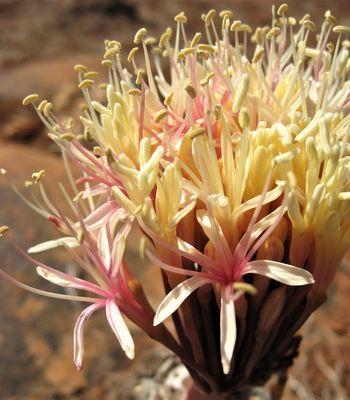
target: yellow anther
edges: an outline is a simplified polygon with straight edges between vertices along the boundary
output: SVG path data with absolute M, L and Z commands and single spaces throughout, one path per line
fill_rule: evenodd
M 291 26 L 295 26 L 297 22 L 295 18 L 293 17 L 289 17 L 288 20 L 288 24 Z
M 207 76 L 201 80 L 200 81 L 200 85 L 203 86 L 204 86 L 208 84 L 210 80 L 215 74 L 214 72 L 209 72 L 211 73 L 207 74 Z
M 230 21 L 229 17 L 225 16 L 222 20 L 222 30 L 224 30 L 229 29 L 230 25 Z
M 46 100 L 42 100 L 44 101 L 41 101 L 38 107 L 38 111 L 42 113 L 44 109 L 45 105 L 49 102 Z
M 90 87 L 91 85 L 95 83 L 95 81 L 91 79 L 84 79 L 83 82 L 82 80 L 78 86 L 80 89 L 84 89 Z
M 134 89 L 129 89 L 128 92 L 129 95 L 134 96 L 141 96 L 142 93 L 141 90 L 140 90 L 136 88 L 132 88 Z
M 311 16 L 310 18 L 310 14 L 305 14 L 301 19 L 300 21 L 299 19 L 299 24 L 302 25 L 306 20 L 310 20 Z
M 189 94 L 192 99 L 194 99 L 196 97 L 197 93 L 193 85 L 192 86 L 192 82 L 188 82 L 187 84 L 186 82 L 184 89 L 185 87 L 185 91 Z
M 175 16 L 174 20 L 177 22 L 185 23 L 187 22 L 187 18 L 184 12 L 183 11 L 181 12 L 177 15 Z
M 104 153 L 101 147 L 99 146 L 94 146 L 93 148 L 93 152 L 95 156 L 99 156 L 100 157 L 104 155 Z
M 333 32 L 337 34 L 345 34 L 350 33 L 350 27 L 349 27 L 342 25 L 338 25 L 333 28 Z
M 90 72 L 86 72 L 84 75 L 84 78 L 88 79 L 95 78 L 99 75 L 99 73 L 95 71 L 88 71 Z
M 120 48 L 115 46 L 115 47 L 110 48 L 106 50 L 104 54 L 104 58 L 109 58 L 119 53 L 120 52 Z
M 23 99 L 22 103 L 25 107 L 26 106 L 36 101 L 37 99 L 38 101 L 39 95 L 37 94 L 31 94 L 27 96 Z
M 121 42 L 115 40 L 111 40 L 107 42 L 107 46 L 111 48 L 112 47 L 118 47 L 120 51 L 122 47 L 122 46 Z
M 200 127 L 196 126 L 198 127 L 192 127 L 190 130 L 190 138 L 193 139 L 198 136 L 205 134 L 206 131 L 205 128 Z
M 9 231 L 10 228 L 7 226 L 1 226 L 0 229 L 0 237 L 2 237 L 5 233 Z
M 326 47 L 329 52 L 332 53 L 334 52 L 334 44 L 330 42 L 331 43 L 327 43 Z
M 105 59 L 101 61 L 101 65 L 105 67 L 112 67 L 113 64 L 112 63 L 110 60 Z
M 133 60 L 135 55 L 139 49 L 138 47 L 134 47 L 129 53 L 127 59 L 127 60 L 129 63 L 133 61 L 131 60 Z
M 98 85 L 99 89 L 105 90 L 108 86 L 108 84 L 106 83 L 102 83 Z
M 276 36 L 280 34 L 280 28 L 276 27 L 272 28 L 271 28 L 268 33 L 267 32 L 266 38 L 269 40 Z
M 213 9 L 211 9 L 206 15 L 204 21 L 207 23 L 211 22 L 211 21 L 216 15 L 216 11 Z
M 303 25 L 304 27 L 312 32 L 316 31 L 316 27 L 314 23 L 310 20 L 305 20 L 303 23 Z
M 194 54 L 196 50 L 196 48 L 194 47 L 190 47 L 186 48 L 182 50 L 184 55 L 186 56 L 192 54 Z
M 171 105 L 171 103 L 173 96 L 173 92 L 170 92 L 166 97 L 164 100 L 164 105 L 169 106 Z
M 206 52 L 210 54 L 213 54 L 215 51 L 215 47 L 208 44 L 199 44 L 197 47 L 199 51 Z
M 280 6 L 277 11 L 277 15 L 279 16 L 283 16 L 288 10 L 288 4 L 284 3 L 281 5 Z
M 41 170 L 38 172 L 36 172 L 32 174 L 32 178 L 35 183 L 37 183 L 43 178 L 45 174 L 45 170 Z
M 235 20 L 231 25 L 230 29 L 231 31 L 235 31 L 239 29 L 242 23 L 240 20 Z
M 145 39 L 144 42 L 146 46 L 152 46 L 157 43 L 157 42 L 156 38 L 152 37 L 149 37 Z
M 50 114 L 53 108 L 53 104 L 51 102 L 47 102 L 44 107 L 43 109 L 43 113 L 45 117 L 49 117 Z
M 256 50 L 252 60 L 252 63 L 256 63 L 260 61 L 263 57 L 265 52 L 264 48 L 263 48 L 259 46 Z
M 134 37 L 134 44 L 139 44 L 144 38 L 147 33 L 147 32 L 146 28 L 143 28 L 139 29 L 136 33 Z
M 239 113 L 238 119 L 239 125 L 240 125 L 242 129 L 247 128 L 248 128 L 250 124 L 250 120 L 249 115 L 246 108 L 242 108 Z
M 68 132 L 61 134 L 59 137 L 59 139 L 68 141 L 70 142 L 76 139 L 76 138 L 74 134 L 70 132 Z
M 136 77 L 136 84 L 139 85 L 142 83 L 143 77 L 145 74 L 145 70 L 143 69 L 138 69 Z
M 330 25 L 335 25 L 337 21 L 336 18 L 332 15 L 330 10 L 327 10 L 324 15 L 327 21 Z
M 243 32 L 252 33 L 252 28 L 247 24 L 241 24 L 239 28 L 239 31 Z
M 234 282 L 233 285 L 233 287 L 235 290 L 242 291 L 249 294 L 254 295 L 258 294 L 257 293 L 257 289 L 252 285 L 248 283 L 242 282 Z
M 161 35 L 159 42 L 159 47 L 162 48 L 166 46 L 166 43 L 168 43 L 171 37 L 172 33 L 172 29 L 169 27 L 168 27 L 165 32 Z
M 161 110 L 156 113 L 154 119 L 156 123 L 158 123 L 168 115 L 168 111 L 165 109 L 163 110 Z
M 79 64 L 77 64 L 74 66 L 74 70 L 78 72 L 84 72 L 84 73 L 88 71 L 87 67 L 85 65 Z
M 196 47 L 200 41 L 202 36 L 201 33 L 197 32 L 194 36 L 191 42 L 190 47 L 193 48 L 191 47 Z
M 233 16 L 233 12 L 229 10 L 222 10 L 219 14 L 220 17 L 223 18 L 232 18 Z

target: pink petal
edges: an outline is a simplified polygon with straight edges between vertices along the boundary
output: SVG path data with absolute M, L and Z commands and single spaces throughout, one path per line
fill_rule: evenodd
M 182 282 L 178 285 L 171 291 L 168 294 L 163 300 L 159 306 L 155 316 L 153 325 L 155 326 L 161 323 L 180 307 L 180 306 L 186 299 L 189 295 L 201 286 L 212 282 L 212 280 L 207 278 L 197 277 L 192 277 Z
M 84 309 L 77 319 L 74 329 L 73 337 L 74 341 L 74 362 L 79 371 L 82 367 L 82 362 L 84 351 L 84 329 L 87 321 L 94 312 L 100 308 L 104 307 L 104 303 L 97 302 L 91 305 Z
M 269 260 L 256 260 L 254 261 L 248 262 L 245 266 L 243 274 L 253 273 L 265 276 L 272 279 L 290 286 L 298 286 L 315 283 L 313 277 L 311 273 L 302 268 L 292 266 L 288 264 L 283 263 Z
M 88 230 L 93 230 L 105 225 L 105 224 L 113 213 L 114 212 L 119 208 L 120 208 L 116 201 L 110 201 L 106 203 L 105 203 L 101 206 L 95 210 L 88 216 L 86 217 L 84 221 L 86 226 Z
M 223 287 L 221 293 L 220 327 L 220 340 L 221 360 L 224 374 L 228 374 L 229 372 L 232 358 L 237 335 L 235 308 L 234 304 L 235 298 L 233 291 L 232 285 L 228 285 Z
M 122 348 L 126 354 L 128 358 L 133 359 L 135 352 L 135 348 L 134 343 L 129 330 L 119 309 L 114 299 L 109 299 L 106 303 L 106 314 L 109 324 L 117 338 Z

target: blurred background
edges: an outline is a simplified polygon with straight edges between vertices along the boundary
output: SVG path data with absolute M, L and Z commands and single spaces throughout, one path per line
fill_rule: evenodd
M 151 34 L 158 37 L 172 23 L 174 15 L 183 10 L 188 17 L 187 29 L 192 33 L 202 30 L 201 14 L 214 7 L 218 10 L 231 9 L 237 19 L 244 20 L 254 27 L 269 23 L 272 0 L 245 0 L 219 1 L 211 0 L 0 0 L 0 167 L 7 169 L 14 181 L 21 185 L 36 170 L 47 169 L 46 185 L 54 193 L 57 182 L 64 180 L 64 173 L 60 159 L 46 137 L 45 129 L 30 109 L 22 107 L 20 100 L 29 93 L 35 92 L 52 101 L 59 115 L 76 115 L 81 99 L 73 66 L 78 63 L 86 64 L 90 70 L 101 71 L 100 61 L 104 50 L 104 38 L 122 41 L 125 58 L 132 45 L 134 33 L 142 26 L 146 26 Z M 106 323 L 104 315 L 95 315 L 87 328 L 85 367 L 83 372 L 76 372 L 72 360 L 72 331 L 75 319 L 80 309 L 79 305 L 36 297 L 1 282 L 0 291 L 0 400 L 48 400 L 73 399 L 93 400 L 146 399 L 145 387 L 149 389 L 154 383 L 151 378 L 154 374 L 169 359 L 168 353 L 133 326 L 137 352 L 134 363 L 127 361 Z M 304 338 L 301 354 L 291 373 L 284 399 L 324 399 L 347 400 L 350 396 L 350 269 L 344 265 L 340 269 L 326 305 L 316 313 L 303 329 Z M 5 179 L 0 179 L 0 225 L 10 225 L 16 238 L 23 248 L 56 237 L 53 229 L 25 206 L 11 190 Z M 288 13 L 298 18 L 309 12 L 315 24 L 320 24 L 326 10 L 330 8 L 340 23 L 350 25 L 350 0 L 290 0 Z M 50 286 L 36 278 L 33 268 L 5 243 L 0 242 L 0 264 L 22 281 L 51 290 Z M 144 264 L 139 272 L 150 287 L 149 293 L 155 302 L 161 294 L 161 289 L 152 284 L 157 271 Z M 63 253 L 48 253 L 40 258 L 49 264 L 71 266 Z

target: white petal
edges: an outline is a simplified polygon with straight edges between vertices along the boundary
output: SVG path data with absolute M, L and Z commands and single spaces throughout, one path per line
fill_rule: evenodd
M 84 289 L 85 288 L 80 285 L 75 283 L 67 277 L 66 279 L 64 275 L 63 275 L 56 273 L 52 271 L 39 266 L 36 269 L 38 275 L 56 285 L 64 287 L 71 287 L 75 288 Z
M 107 319 L 122 348 L 126 354 L 128 358 L 133 359 L 135 352 L 135 348 L 134 343 L 129 330 L 119 309 L 117 305 L 114 300 L 107 300 L 106 305 L 106 313 Z
M 198 277 L 192 277 L 182 282 L 178 285 L 171 291 L 168 294 L 163 300 L 159 306 L 154 319 L 154 326 L 155 326 L 161 323 L 180 307 L 180 306 L 191 293 L 201 286 L 205 284 L 210 283 L 209 279 Z
M 288 264 L 283 263 L 269 260 L 255 260 L 247 263 L 243 274 L 253 273 L 262 275 L 270 278 L 287 285 L 294 286 L 298 286 L 315 283 L 313 277 L 311 273 L 302 268 L 292 266 Z
M 79 246 L 79 242 L 73 237 L 63 237 L 61 238 L 44 242 L 29 248 L 27 253 L 31 254 L 40 252 L 59 247 L 65 245 L 71 248 L 77 247 Z
M 236 341 L 237 333 L 236 323 L 235 308 L 234 303 L 235 297 L 234 297 L 232 285 L 228 285 L 222 288 L 221 295 L 220 327 L 220 342 L 221 360 L 224 374 L 229 374 L 230 366 Z
M 107 271 L 110 269 L 111 258 L 111 254 L 109 236 L 108 234 L 109 224 L 106 225 L 102 227 L 99 235 L 98 246 L 99 254 L 102 260 L 105 267 L 106 267 Z
M 84 309 L 77 319 L 74 329 L 73 337 L 74 349 L 74 362 L 79 371 L 82 367 L 82 362 L 84 351 L 84 329 L 87 321 L 92 314 L 98 309 L 104 307 L 103 303 L 95 303 Z

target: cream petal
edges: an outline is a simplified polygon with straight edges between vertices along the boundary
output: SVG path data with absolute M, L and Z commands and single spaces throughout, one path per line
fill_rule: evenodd
M 116 336 L 122 348 L 126 354 L 128 358 L 133 359 L 135 352 L 135 348 L 134 343 L 129 330 L 121 313 L 114 299 L 109 299 L 106 303 L 106 313 L 107 319 L 111 328 Z
M 27 250 L 29 254 L 37 253 L 56 248 L 60 246 L 64 246 L 65 245 L 69 247 L 70 248 L 79 247 L 79 242 L 73 237 L 71 237 L 67 236 L 69 237 L 64 237 L 57 239 L 44 242 L 41 243 L 31 247 Z
M 186 299 L 189 295 L 201 286 L 210 283 L 210 279 L 199 277 L 192 277 L 182 282 L 173 289 L 163 300 L 159 306 L 154 319 L 154 326 L 155 326 L 161 323 L 180 307 L 180 306 Z
M 73 354 L 74 363 L 79 370 L 82 368 L 82 363 L 84 352 L 84 330 L 86 323 L 92 314 L 100 308 L 104 307 L 104 303 L 94 303 L 83 310 L 81 314 L 78 317 L 74 329 L 73 336 L 74 356 Z
M 304 269 L 297 267 L 292 266 L 288 264 L 283 263 L 269 260 L 256 260 L 247 263 L 244 270 L 243 274 L 253 273 L 265 276 L 287 285 L 294 286 L 298 286 L 315 283 L 312 274 Z
M 234 301 L 235 301 L 232 285 L 228 285 L 223 287 L 221 291 L 221 299 L 220 322 L 220 344 L 221 360 L 224 374 L 228 374 L 229 372 L 232 358 L 237 335 L 236 321 Z

